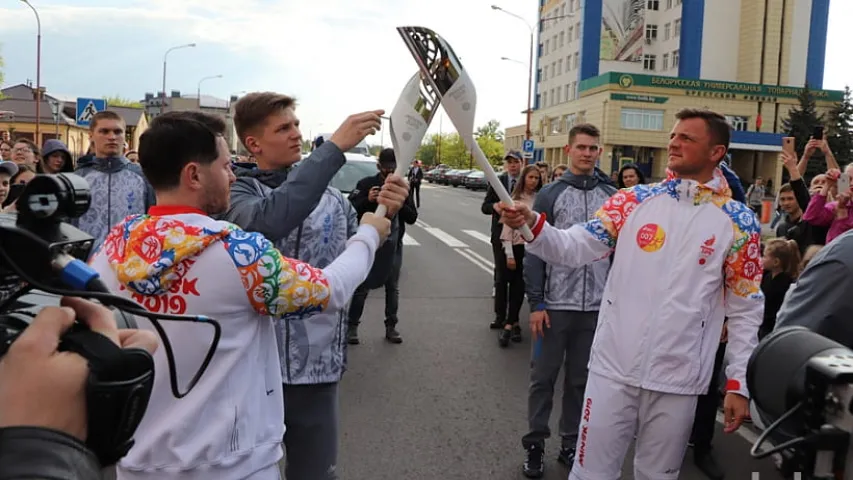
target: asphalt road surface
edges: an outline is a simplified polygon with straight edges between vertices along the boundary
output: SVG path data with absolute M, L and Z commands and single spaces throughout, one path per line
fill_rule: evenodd
M 496 332 L 487 329 L 492 317 L 492 254 L 488 241 L 489 219 L 479 211 L 484 192 L 424 184 L 418 225 L 407 227 L 401 287 L 399 330 L 404 338 L 403 345 L 390 345 L 383 340 L 384 293 L 381 289 L 370 293 L 360 329 L 361 344 L 349 349 L 349 369 L 344 377 L 340 394 L 341 426 L 339 469 L 342 480 L 375 480 L 524 479 L 520 469 L 525 455 L 519 440 L 527 429 L 526 410 L 530 350 L 526 307 L 522 313 L 525 342 L 502 349 L 497 346 Z M 737 434 L 725 435 L 719 427 L 714 440 L 715 452 L 729 479 L 752 479 L 756 471 L 762 479 L 781 479 L 770 460 L 753 461 L 748 451 L 755 434 L 743 426 Z M 550 440 L 546 448 L 546 479 L 565 479 L 567 470 L 555 461 L 559 440 Z M 688 451 L 680 478 L 692 480 L 707 479 L 692 463 L 692 452 Z M 634 478 L 630 451 L 623 470 L 623 479 Z M 552 431 L 558 431 L 559 399 L 552 415 Z
M 526 321 L 527 307 L 522 313 L 522 326 L 525 330 L 524 342 L 505 349 L 498 348 L 496 333 L 487 328 L 492 318 L 492 257 L 489 242 L 489 218 L 479 212 L 484 193 L 423 184 L 419 223 L 407 228 L 401 279 L 400 320 L 399 328 L 405 342 L 398 346 L 384 342 L 384 291 L 374 290 L 368 299 L 360 330 L 361 345 L 349 348 L 349 368 L 343 379 L 340 394 L 340 443 L 338 472 L 341 480 L 523 480 L 521 470 L 524 454 L 520 441 L 527 428 L 526 413 L 530 344 Z M 718 426 L 713 446 L 729 480 L 781 479 L 770 460 L 751 460 L 748 450 L 756 435 L 744 426 L 737 434 L 725 435 Z M 555 461 L 559 440 L 550 439 L 546 449 L 546 479 L 565 479 L 568 471 Z M 679 478 L 689 480 L 707 480 L 693 465 L 689 450 Z M 562 379 L 558 380 L 551 429 L 557 431 Z M 623 469 L 623 479 L 633 479 L 630 451 Z

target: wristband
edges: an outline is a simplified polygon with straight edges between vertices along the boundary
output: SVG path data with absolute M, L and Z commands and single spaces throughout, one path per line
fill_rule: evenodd
M 544 213 L 540 213 L 538 218 L 535 223 L 531 231 L 535 240 L 541 232 L 546 222 L 546 216 Z

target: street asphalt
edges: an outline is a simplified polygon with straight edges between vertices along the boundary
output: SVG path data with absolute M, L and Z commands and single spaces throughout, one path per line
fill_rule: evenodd
M 487 327 L 492 318 L 492 253 L 488 242 L 489 218 L 479 212 L 484 192 L 424 184 L 418 224 L 408 227 L 400 285 L 399 329 L 405 342 L 395 346 L 384 341 L 384 291 L 374 290 L 368 299 L 360 330 L 361 345 L 349 347 L 348 368 L 340 388 L 340 434 L 338 471 L 340 480 L 523 480 L 521 470 L 524 454 L 520 440 L 527 427 L 527 394 L 530 357 L 530 340 L 527 328 L 527 306 L 522 313 L 525 340 L 506 349 L 498 348 L 496 333 Z M 735 434 L 723 435 L 719 423 L 713 446 L 729 480 L 781 479 L 770 460 L 751 460 L 748 449 L 756 434 L 744 426 Z M 567 469 L 555 461 L 559 440 L 550 439 L 546 449 L 546 480 L 567 479 Z M 692 454 L 689 450 L 679 478 L 687 480 L 707 480 L 692 463 Z M 551 429 L 557 433 L 562 378 L 558 380 Z M 623 479 L 633 479 L 632 454 L 629 450 L 623 470 Z

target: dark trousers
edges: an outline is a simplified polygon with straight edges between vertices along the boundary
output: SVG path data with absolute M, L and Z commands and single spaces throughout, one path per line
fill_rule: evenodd
M 544 446 L 545 440 L 550 437 L 549 419 L 552 411 L 555 386 L 561 368 L 565 368 L 561 415 L 559 423 L 559 430 L 562 448 L 576 448 L 579 427 L 588 375 L 588 367 L 590 352 L 597 323 L 598 312 L 582 312 L 547 310 L 552 327 L 544 329 L 540 353 L 533 360 L 530 375 L 530 383 L 528 397 L 528 415 L 529 431 L 522 439 L 522 445 L 526 450 L 532 445 Z
M 506 277 L 506 281 L 508 286 L 508 298 L 506 318 L 508 324 L 515 325 L 519 324 L 519 314 L 524 302 L 525 286 L 523 275 L 523 263 L 525 252 L 524 245 L 513 245 L 513 254 L 516 262 L 516 266 L 515 270 L 510 270 L 504 266 L 503 273 Z
M 716 355 L 712 377 L 708 392 L 698 398 L 691 437 L 694 447 L 694 454 L 701 454 L 706 453 L 710 450 L 716 424 L 716 416 L 720 401 L 720 394 L 719 381 L 725 355 L 726 347 L 726 343 L 720 343 Z
M 420 181 L 415 181 L 410 183 L 410 195 L 415 203 L 416 207 L 420 208 Z
M 284 442 L 286 466 L 285 472 L 287 480 L 337 480 L 336 467 L 338 444 L 338 383 L 311 385 L 284 385 L 285 419 L 285 431 Z
M 494 260 L 494 285 L 495 289 L 494 302 L 494 306 L 495 320 L 500 323 L 505 323 L 507 319 L 507 312 L 509 289 L 509 278 L 506 272 L 506 257 L 501 242 L 493 239 L 492 243 Z
M 394 262 L 392 266 L 392 270 L 384 286 L 385 290 L 385 327 L 394 328 L 398 322 L 399 292 L 399 281 L 402 263 L 403 246 L 400 243 L 397 247 Z M 369 291 L 365 284 L 361 284 L 356 290 L 353 296 L 348 313 L 348 325 L 355 327 L 359 325 Z

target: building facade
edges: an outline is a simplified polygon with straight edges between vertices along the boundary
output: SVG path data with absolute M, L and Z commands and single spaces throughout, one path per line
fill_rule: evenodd
M 235 95 L 226 100 L 207 95 L 182 95 L 180 91 L 174 90 L 166 97 L 161 91 L 156 95 L 152 93 L 146 93 L 142 102 L 149 117 L 153 118 L 162 113 L 173 111 L 200 111 L 222 117 L 226 124 L 226 133 L 225 138 L 231 151 L 237 153 L 243 153 L 245 149 L 241 145 L 237 136 L 233 121 L 233 107 L 239 97 Z
M 575 122 L 590 122 L 601 126 L 605 148 L 600 167 L 608 172 L 629 161 L 640 164 L 650 178 L 659 178 L 664 175 L 668 134 L 674 122 L 674 112 L 683 107 L 704 107 L 726 114 L 735 129 L 732 148 L 735 169 L 748 180 L 760 175 L 769 178 L 782 177 L 775 153 L 781 151 L 782 121 L 796 102 L 797 93 L 806 83 L 814 91 L 821 114 L 841 98 L 841 92 L 822 90 L 829 0 L 611 0 L 539 0 L 539 47 L 536 57 L 536 87 L 532 130 L 536 148 L 533 158 L 554 164 L 566 162 L 567 132 Z

